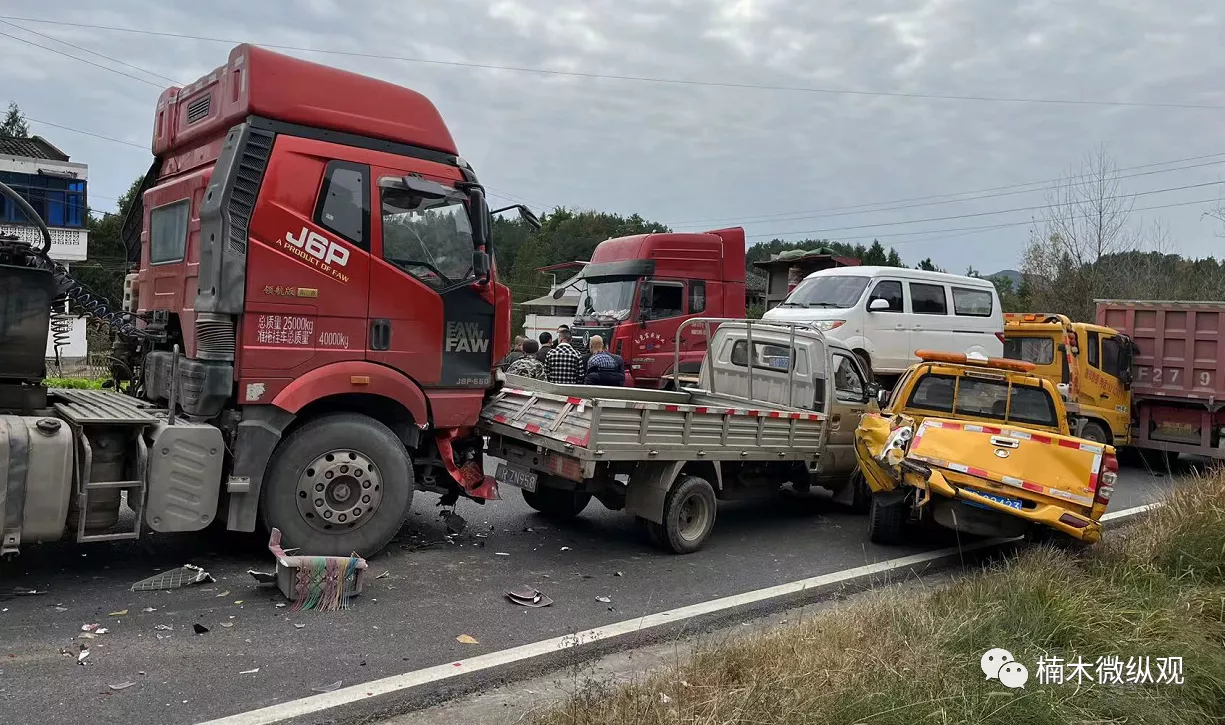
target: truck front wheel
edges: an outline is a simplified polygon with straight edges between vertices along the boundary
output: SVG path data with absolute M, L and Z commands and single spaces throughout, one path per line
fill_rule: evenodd
M 589 503 L 592 497 L 589 493 L 542 487 L 535 491 L 522 490 L 524 501 L 532 508 L 550 518 L 557 520 L 567 520 L 575 517 L 581 513 Z
M 344 556 L 353 552 L 366 556 L 379 552 L 398 533 L 408 515 L 414 488 L 412 463 L 403 444 L 387 426 L 367 416 L 346 413 L 325 416 L 307 423 L 281 442 L 273 456 L 262 488 L 261 509 L 265 525 L 281 529 L 285 548 L 299 548 L 302 555 Z

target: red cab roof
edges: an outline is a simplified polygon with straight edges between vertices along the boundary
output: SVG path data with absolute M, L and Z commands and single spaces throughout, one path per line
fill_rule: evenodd
M 394 84 L 285 55 L 244 43 L 231 50 L 229 61 L 185 88 L 172 87 L 163 92 L 158 101 L 152 148 L 154 155 L 196 146 L 224 135 L 228 129 L 251 114 L 280 121 L 361 135 L 430 149 L 454 155 L 458 153 L 452 136 L 432 102 L 420 93 Z

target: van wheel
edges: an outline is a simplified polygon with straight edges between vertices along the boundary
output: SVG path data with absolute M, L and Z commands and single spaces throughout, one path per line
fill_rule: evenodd
M 579 515 L 589 503 L 592 497 L 589 493 L 542 487 L 533 493 L 523 489 L 522 494 L 525 501 L 530 507 L 549 518 L 557 520 L 569 520 Z
M 403 443 L 386 425 L 365 415 L 342 413 L 316 418 L 296 430 L 275 449 L 261 492 L 260 511 L 265 527 L 281 529 L 284 548 L 300 548 L 305 555 L 328 556 L 373 555 L 386 546 L 402 527 L 410 509 L 414 487 L 413 466 Z
M 669 492 L 665 502 L 663 520 L 664 543 L 673 553 L 686 554 L 699 550 L 715 525 L 717 503 L 713 487 L 704 479 L 696 476 L 686 475 L 681 477 Z
M 1108 433 L 1103 425 L 1094 421 L 1090 421 L 1083 426 L 1080 437 L 1093 442 L 1103 444 L 1110 444 L 1113 439 Z
M 869 523 L 868 532 L 869 540 L 875 543 L 890 545 L 899 543 L 903 535 L 907 516 L 908 504 L 905 499 L 896 502 L 884 504 L 878 496 L 872 496 L 869 508 Z

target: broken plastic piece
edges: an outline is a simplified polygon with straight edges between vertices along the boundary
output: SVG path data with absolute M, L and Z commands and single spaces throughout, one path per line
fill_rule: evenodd
M 462 533 L 466 528 L 467 524 L 466 519 L 453 511 L 441 513 L 448 531 L 454 534 Z
M 229 628 L 233 626 L 233 622 L 224 622 L 219 625 L 224 628 Z
M 154 607 L 147 607 L 141 610 L 145 613 L 150 613 L 158 610 Z
M 464 644 L 479 644 L 478 640 L 470 635 L 466 634 L 462 634 L 456 637 L 457 641 Z
M 255 668 L 247 670 L 241 671 L 240 670 L 239 674 L 254 674 L 259 672 L 260 668 Z
M 210 632 L 209 628 L 206 627 L 198 623 L 193 623 L 193 630 L 197 635 L 201 635 Z
M 506 591 L 505 596 L 513 602 L 519 605 L 536 608 L 550 606 L 554 601 L 533 587 L 527 586 L 522 586 L 515 589 Z
M 330 684 L 312 688 L 312 691 L 318 693 L 326 693 L 334 691 L 338 689 L 342 686 L 342 681 L 337 681 Z
M 294 626 L 296 629 L 300 629 L 305 628 L 306 625 L 303 623 L 295 623 Z
M 595 598 L 597 602 L 604 603 L 606 604 L 611 603 L 611 598 L 606 596 L 599 596 Z
M 496 557 L 497 556 L 510 556 L 510 554 L 506 552 L 495 552 Z
M 185 565 L 180 568 L 160 573 L 133 584 L 130 590 L 134 592 L 143 591 L 171 590 L 206 582 L 215 582 L 212 576 L 200 567 L 191 565 Z
M 134 685 L 135 683 L 130 681 L 126 681 L 121 683 L 115 684 L 110 684 L 109 686 L 111 690 L 123 690 L 128 688 Z
M 291 600 L 291 611 L 307 610 L 328 611 L 348 608 L 351 598 L 361 593 L 364 574 L 368 566 L 366 560 L 354 554 L 348 557 L 324 556 L 290 556 L 280 545 L 282 535 L 279 529 L 273 528 L 269 542 L 269 550 L 276 559 L 276 582 L 281 593 Z
M 154 626 L 154 630 L 167 631 L 172 631 L 174 626 L 170 625 L 164 624 L 159 624 Z
M 276 572 L 264 572 L 253 570 L 248 570 L 248 572 L 257 582 L 262 584 L 269 583 L 276 583 Z
M 564 547 L 561 547 L 560 551 L 567 551 L 571 550 L 571 547 L 567 546 L 562 546 Z
M 378 579 L 382 579 L 388 577 L 390 573 L 389 571 L 385 571 L 375 577 L 376 581 Z
M 78 654 L 77 661 L 78 659 L 78 663 L 83 665 L 85 660 L 91 655 L 91 651 L 87 649 L 82 649 Z
M 107 617 L 108 616 L 124 616 L 128 614 L 129 609 L 124 609 L 108 613 Z

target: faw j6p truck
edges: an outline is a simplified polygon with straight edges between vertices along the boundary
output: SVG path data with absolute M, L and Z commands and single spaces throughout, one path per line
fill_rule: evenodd
M 401 527 L 416 488 L 440 493 L 445 504 L 465 496 L 482 502 L 497 492 L 481 468 L 482 438 L 475 431 L 494 363 L 509 350 L 510 298 L 492 263 L 490 212 L 481 187 L 432 102 L 413 90 L 242 44 L 231 51 L 228 62 L 187 87 L 163 91 L 154 114 L 153 162 L 123 228 L 131 265 L 121 311 L 84 287 L 46 255 L 51 241 L 44 224 L 42 241 L 0 239 L 0 553 L 16 553 L 22 544 L 73 537 L 82 542 L 137 538 L 145 532 L 193 532 L 212 525 L 251 532 L 259 523 L 282 530 L 285 544 L 311 554 L 371 554 L 386 545 Z M 114 386 L 104 390 L 47 390 L 42 384 L 49 314 L 64 302 L 112 327 Z M 35 221 L 33 208 L 15 199 Z

